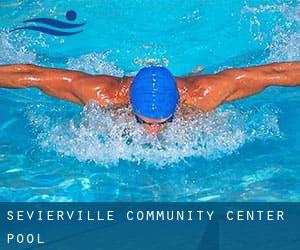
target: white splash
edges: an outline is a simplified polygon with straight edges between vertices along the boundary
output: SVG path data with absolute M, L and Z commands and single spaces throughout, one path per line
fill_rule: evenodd
M 36 61 L 36 54 L 33 52 L 28 50 L 28 48 L 24 45 L 19 42 L 18 41 L 18 35 L 9 35 L 9 33 L 4 31 L 0 31 L 0 64 L 4 64 L 25 63 L 35 63 Z
M 165 57 L 161 58 L 142 58 L 138 57 L 134 59 L 133 63 L 141 67 L 149 66 L 152 65 L 165 66 L 167 67 L 169 63 L 169 60 L 166 58 Z
M 242 15 L 249 12 L 252 16 L 250 18 L 250 31 L 254 36 L 254 40 L 258 40 L 261 41 L 267 37 L 261 30 L 261 26 L 264 25 L 264 22 L 260 21 L 261 14 L 266 13 L 276 13 L 281 15 L 283 22 L 279 24 L 274 24 L 274 28 L 270 29 L 271 42 L 268 47 L 269 51 L 269 56 L 266 62 L 271 63 L 269 62 L 287 61 L 300 60 L 300 5 L 296 6 L 290 6 L 286 3 L 281 3 L 280 2 L 270 5 L 262 5 L 262 4 L 257 7 L 251 7 L 247 5 L 242 9 Z
M 116 76 L 120 77 L 124 76 L 124 71 L 116 66 L 115 66 L 113 62 L 109 62 L 107 58 L 110 53 L 108 50 L 107 52 L 101 53 L 92 53 L 80 56 L 79 58 L 71 58 L 68 60 L 67 65 L 68 69 L 82 71 L 93 74 L 103 74 Z
M 270 55 L 268 61 L 270 62 L 283 61 L 287 61 L 300 60 L 300 6 L 295 7 L 282 8 L 282 15 L 287 19 L 287 23 L 286 27 L 276 26 L 273 31 L 272 41 L 269 47 L 270 51 Z
M 83 110 L 78 117 L 56 121 L 52 121 L 59 116 L 65 117 L 63 113 L 59 113 L 56 109 L 51 114 L 40 116 L 39 109 L 44 108 L 34 106 L 28 112 L 28 117 L 37 135 L 37 141 L 44 150 L 54 151 L 63 156 L 75 157 L 80 161 L 92 161 L 105 166 L 116 165 L 122 160 L 161 166 L 174 164 L 184 160 L 189 157 L 203 157 L 207 159 L 216 159 L 235 152 L 246 143 L 256 140 L 263 140 L 280 137 L 277 115 L 275 111 L 269 109 L 259 112 L 251 110 L 242 112 L 233 108 L 213 112 L 208 115 L 194 111 L 188 111 L 180 110 L 174 122 L 169 124 L 160 135 L 156 136 L 149 135 L 133 118 L 130 108 L 125 108 L 114 110 L 110 108 L 104 109 L 100 108 L 96 102 L 90 102 Z

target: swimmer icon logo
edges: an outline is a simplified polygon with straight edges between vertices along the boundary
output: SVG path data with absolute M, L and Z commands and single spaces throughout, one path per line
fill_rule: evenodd
M 79 33 L 83 31 L 84 30 L 70 31 L 85 25 L 85 23 L 74 24 L 74 23 L 60 21 L 55 19 L 47 18 L 31 18 L 33 19 L 28 19 L 22 22 L 26 23 L 31 23 L 35 25 L 29 25 L 15 28 L 9 32 L 12 32 L 20 30 L 31 30 L 45 33 L 50 35 L 57 36 L 65 36 L 74 35 Z M 74 10 L 71 10 L 67 11 L 65 16 L 67 20 L 72 22 L 72 21 L 76 20 L 77 16 L 77 14 Z M 49 27 L 50 28 L 39 25 L 40 24 L 51 26 Z

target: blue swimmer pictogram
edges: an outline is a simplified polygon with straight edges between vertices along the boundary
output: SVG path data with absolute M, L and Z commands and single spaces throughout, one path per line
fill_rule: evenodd
M 77 16 L 77 14 L 74 10 L 71 10 L 67 11 L 65 16 L 68 21 L 70 21 L 70 22 L 65 22 L 54 19 L 48 18 L 34 18 L 23 21 L 25 23 L 32 23 L 35 25 L 29 25 L 15 28 L 9 32 L 13 32 L 19 30 L 31 30 L 45 33 L 50 35 L 59 36 L 65 36 L 74 35 L 79 33 L 83 31 L 84 30 L 70 31 L 70 29 L 75 29 L 84 25 L 85 25 L 85 23 L 81 23 L 77 24 L 73 23 L 69 23 L 76 20 Z M 51 26 L 51 28 L 43 27 L 45 26 L 41 26 L 38 24 L 44 24 L 48 26 Z

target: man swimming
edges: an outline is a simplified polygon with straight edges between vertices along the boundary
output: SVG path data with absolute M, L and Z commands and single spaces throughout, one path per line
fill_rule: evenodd
M 133 114 L 138 122 L 142 124 L 146 130 L 153 134 L 157 134 L 166 122 L 171 122 L 179 104 L 206 112 L 211 111 L 223 103 L 250 96 L 263 90 L 269 86 L 296 86 L 300 84 L 300 62 L 286 62 L 236 69 L 228 69 L 215 74 L 181 77 L 174 78 L 168 69 L 164 67 L 154 66 L 142 68 L 135 77 L 117 77 L 102 75 L 92 75 L 81 72 L 68 70 L 48 68 L 28 64 L 6 65 L 0 65 L 0 88 L 38 88 L 49 95 L 80 104 L 85 104 L 91 100 L 95 100 L 103 107 L 110 104 L 118 106 L 125 105 L 132 105 Z

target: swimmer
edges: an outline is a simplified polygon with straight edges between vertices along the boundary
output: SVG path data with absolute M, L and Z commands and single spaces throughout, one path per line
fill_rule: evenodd
M 258 66 L 234 69 L 228 69 L 215 74 L 199 75 L 192 75 L 185 77 L 174 77 L 166 67 L 154 66 L 142 68 L 135 77 L 116 77 L 104 75 L 93 75 L 77 71 L 49 68 L 26 64 L 8 65 L 0 65 L 0 88 L 37 88 L 49 95 L 83 105 L 92 100 L 96 100 L 100 106 L 113 105 L 118 106 L 131 105 L 135 119 L 151 134 L 158 134 L 167 122 L 172 122 L 178 106 L 181 105 L 206 112 L 212 111 L 221 104 L 253 95 L 260 92 L 269 86 L 295 86 L 300 85 L 300 62 L 284 62 Z

